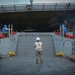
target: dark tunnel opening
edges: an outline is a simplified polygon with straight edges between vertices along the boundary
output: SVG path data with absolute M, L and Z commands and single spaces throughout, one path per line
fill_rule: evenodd
M 71 23 L 72 18 L 74 21 L 75 16 L 74 18 L 75 14 L 74 15 L 75 11 L 28 11 L 26 12 L 19 12 L 5 13 L 1 13 L 0 16 L 0 20 L 1 24 L 0 22 L 0 28 L 2 28 L 4 24 L 8 24 L 6 25 L 11 24 L 13 24 L 14 30 L 14 31 L 25 32 L 29 32 L 27 31 L 32 32 L 51 32 L 59 30 L 59 28 L 60 24 L 64 22 L 66 20 L 68 20 L 68 26 L 69 26 L 69 22 L 70 24 L 71 26 L 72 22 L 71 24 L 70 21 Z

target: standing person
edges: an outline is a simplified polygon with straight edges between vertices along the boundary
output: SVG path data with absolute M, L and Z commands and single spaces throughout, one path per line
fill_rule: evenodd
M 5 36 L 8 36 L 8 34 L 7 30 L 9 30 L 7 27 L 7 25 L 4 25 L 4 27 L 2 29 L 3 34 L 5 34 Z
M 68 31 L 68 30 L 65 24 L 63 23 L 61 27 L 62 27 L 61 30 L 61 34 L 62 36 L 66 36 L 66 34 Z
M 40 61 L 42 65 L 42 51 L 43 45 L 41 41 L 40 43 L 40 38 L 38 36 L 36 39 L 35 45 L 34 43 L 34 47 L 36 52 L 36 64 L 38 64 L 38 60 L 40 57 Z
M 2 27 L 2 32 L 7 32 L 7 25 L 4 25 L 3 29 Z
M 66 38 L 66 32 L 67 34 L 68 30 L 65 24 L 64 29 L 64 35 Z

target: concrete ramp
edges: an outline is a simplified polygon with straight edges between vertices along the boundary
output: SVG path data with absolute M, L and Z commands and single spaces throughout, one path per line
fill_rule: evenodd
M 35 41 L 36 43 L 36 37 L 38 37 L 39 36 L 41 40 L 41 43 L 42 41 L 44 46 L 43 49 L 43 56 L 48 56 L 49 57 L 54 56 L 54 51 L 55 53 L 54 48 L 53 42 L 52 35 L 51 33 L 19 33 L 19 36 L 17 50 L 17 55 L 20 56 L 26 56 L 24 57 L 28 56 L 26 57 L 30 56 L 31 57 L 35 55 L 34 46 Z

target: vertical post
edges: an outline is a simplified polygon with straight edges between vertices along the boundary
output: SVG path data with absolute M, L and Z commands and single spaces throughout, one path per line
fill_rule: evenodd
M 75 36 L 74 39 L 74 51 L 73 51 L 75 54 Z
M 62 26 L 63 32 L 62 30 L 63 37 L 62 35 L 63 47 L 63 52 L 65 52 L 64 49 L 64 43 L 65 45 L 64 40 L 64 25 Z M 63 57 L 65 55 L 64 53 Z
M 64 37 L 64 24 L 63 26 L 63 39 Z
M 61 35 L 61 29 L 62 29 L 60 24 L 60 37 Z
M 12 36 L 13 27 L 12 23 L 11 26 L 11 34 Z
M 74 42 L 72 42 L 72 53 L 73 55 L 74 46 Z
M 0 29 L 0 35 L 2 35 L 2 29 Z
M 10 36 L 10 23 L 8 26 L 9 32 L 8 31 L 9 34 L 9 38 Z
M 74 54 L 75 52 L 75 38 L 74 36 L 74 41 L 72 43 L 72 54 Z

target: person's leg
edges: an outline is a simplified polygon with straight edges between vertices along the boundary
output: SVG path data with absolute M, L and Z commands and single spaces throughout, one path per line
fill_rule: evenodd
M 42 51 L 40 51 L 39 54 L 41 65 L 42 63 Z
M 36 51 L 36 64 L 38 64 L 38 51 Z

